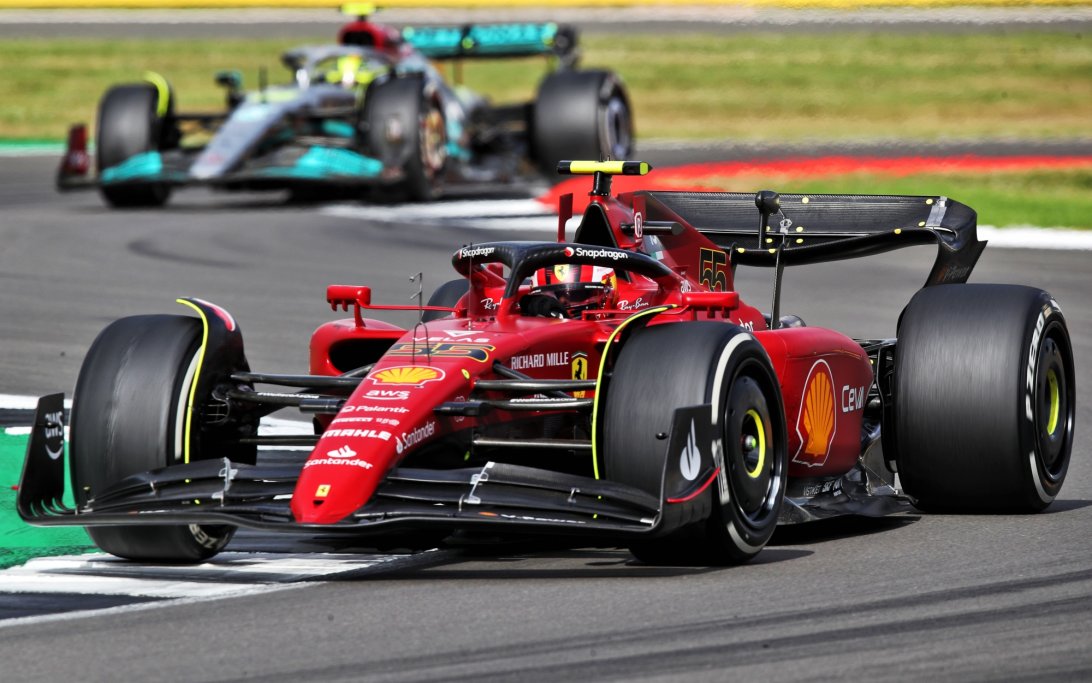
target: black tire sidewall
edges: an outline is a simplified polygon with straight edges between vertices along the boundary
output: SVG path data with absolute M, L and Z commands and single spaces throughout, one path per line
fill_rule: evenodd
M 760 551 L 774 531 L 783 498 L 787 461 L 784 412 L 777 379 L 764 348 L 751 334 L 735 326 L 714 322 L 689 322 L 654 326 L 635 332 L 623 348 L 607 388 L 602 426 L 604 470 L 607 479 L 634 486 L 659 497 L 664 467 L 664 442 L 655 435 L 671 433 L 674 408 L 708 403 L 723 414 L 733 383 L 744 374 L 755 379 L 763 389 L 772 422 L 777 486 L 767 514 L 753 522 L 734 505 L 738 499 L 731 477 L 725 469 L 706 495 L 713 496 L 713 513 L 698 532 L 690 528 L 677 535 L 689 548 L 689 556 L 696 561 L 720 564 L 745 562 Z M 726 452 L 724 414 L 715 417 L 722 456 Z M 727 503 L 721 504 L 719 493 L 721 476 L 726 477 L 729 494 Z M 668 538 L 671 553 L 679 552 L 678 543 Z M 634 549 L 639 556 L 652 557 L 657 554 Z
M 917 292 L 902 315 L 896 352 L 895 395 L 895 439 L 900 480 L 906 492 L 917 500 L 917 505 L 924 510 L 978 512 L 1035 511 L 1043 509 L 1058 495 L 1066 473 L 1072 441 L 1074 398 L 1072 353 L 1064 317 L 1048 292 L 1018 285 L 959 284 L 930 287 Z M 1067 441 L 1052 474 L 1048 474 L 1035 434 L 1040 419 L 1033 394 L 1031 420 L 1027 412 L 1029 393 L 1038 386 L 1040 353 L 1046 338 L 1055 339 L 1062 351 L 1065 366 Z
M 71 419 L 70 442 L 72 487 L 79 506 L 90 497 L 126 476 L 178 463 L 177 439 L 182 401 L 188 400 L 188 384 L 185 380 L 201 341 L 201 323 L 192 317 L 164 315 L 146 315 L 119 319 L 103 330 L 92 345 L 84 361 L 75 390 Z M 208 558 L 225 546 L 233 531 L 232 527 L 187 525 L 181 526 L 88 527 L 88 534 L 103 551 L 136 560 L 193 562 Z M 190 434 L 191 459 L 198 459 L 201 451 L 200 430 L 193 427 Z

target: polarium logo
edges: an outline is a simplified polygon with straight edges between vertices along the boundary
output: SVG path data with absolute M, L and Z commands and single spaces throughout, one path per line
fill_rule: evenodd
M 823 360 L 818 360 L 813 365 L 806 380 L 797 427 L 797 434 L 800 440 L 800 446 L 792 461 L 810 467 L 822 466 L 827 460 L 836 430 L 834 383 L 829 365 Z
M 420 387 L 429 382 L 441 380 L 445 375 L 444 371 L 437 368 L 425 366 L 397 366 L 379 370 L 369 377 L 374 384 L 397 385 L 408 385 Z

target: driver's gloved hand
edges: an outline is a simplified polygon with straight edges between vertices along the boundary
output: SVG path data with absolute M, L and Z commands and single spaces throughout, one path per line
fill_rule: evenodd
M 522 315 L 533 317 L 544 317 L 565 318 L 565 311 L 563 306 L 554 297 L 538 294 L 528 294 L 521 298 L 520 303 L 520 310 Z

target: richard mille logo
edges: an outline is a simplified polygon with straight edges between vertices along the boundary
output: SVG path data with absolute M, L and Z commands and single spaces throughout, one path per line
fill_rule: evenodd
M 688 436 L 687 443 L 682 452 L 680 458 L 680 470 L 683 477 L 689 481 L 693 481 L 698 475 L 700 464 L 700 453 L 696 441 L 696 426 L 692 420 L 691 429 Z

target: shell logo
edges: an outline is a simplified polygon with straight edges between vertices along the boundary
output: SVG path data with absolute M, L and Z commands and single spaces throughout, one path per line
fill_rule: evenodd
M 822 466 L 827 460 L 836 430 L 835 398 L 833 377 L 829 366 L 826 361 L 820 360 L 815 362 L 810 370 L 805 384 L 797 426 L 797 434 L 800 440 L 800 446 L 792 461 L 810 467 Z
M 370 378 L 374 384 L 399 385 L 410 385 L 420 387 L 429 382 L 441 380 L 445 375 L 444 371 L 437 368 L 425 366 L 398 366 L 383 369 L 373 374 Z

